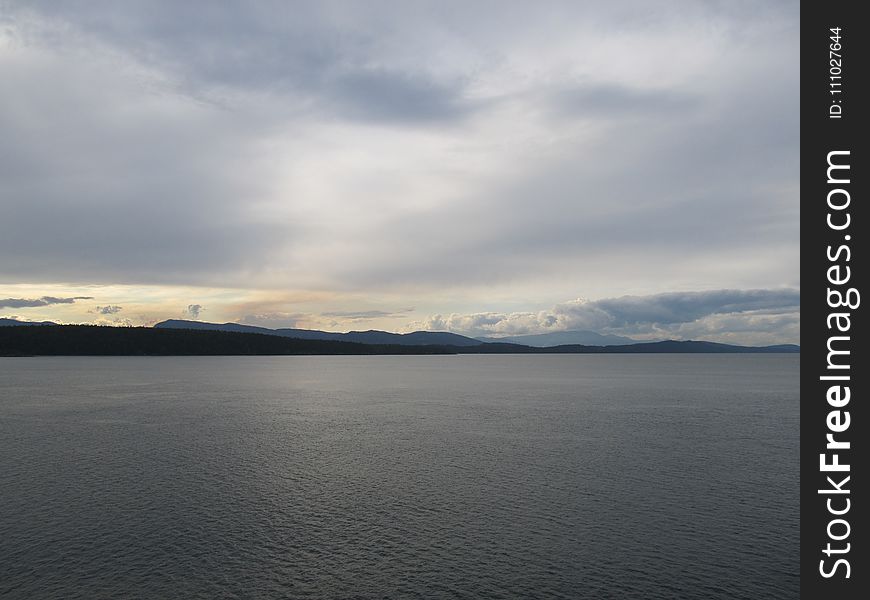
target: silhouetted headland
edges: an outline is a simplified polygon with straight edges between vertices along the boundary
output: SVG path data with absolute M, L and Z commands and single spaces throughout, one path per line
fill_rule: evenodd
M 387 344 L 299 338 L 234 331 L 137 327 L 114 327 L 87 325 L 46 325 L 24 327 L 8 326 L 0 327 L 0 356 L 119 356 L 200 355 L 333 355 L 474 354 L 620 353 L 799 353 L 799 346 L 787 345 L 756 347 L 739 346 L 702 341 L 668 341 L 609 346 L 566 345 L 542 348 L 508 343 L 478 343 L 474 345 L 424 344 Z

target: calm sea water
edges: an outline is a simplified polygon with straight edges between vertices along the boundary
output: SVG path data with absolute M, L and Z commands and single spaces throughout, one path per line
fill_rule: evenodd
M 794 355 L 589 355 L 515 356 L 80 358 L 0 359 L 0 596 L 7 598 L 446 598 L 790 599 L 798 597 L 799 357 Z

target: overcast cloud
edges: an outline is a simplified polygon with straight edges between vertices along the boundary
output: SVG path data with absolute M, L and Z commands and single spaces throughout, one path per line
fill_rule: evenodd
M 592 301 L 580 299 L 537 312 L 488 313 L 434 315 L 417 324 L 421 329 L 453 332 L 473 336 L 507 336 L 561 331 L 582 330 L 631 336 L 640 339 L 663 338 L 740 339 L 745 343 L 776 343 L 785 328 L 794 335 L 799 324 L 800 293 L 793 289 L 775 290 L 718 290 L 702 292 L 670 293 L 647 296 L 626 296 Z
M 0 1 L 0 294 L 4 284 L 224 289 L 273 297 L 266 311 L 237 310 L 229 292 L 189 298 L 164 319 L 204 301 L 215 319 L 304 322 L 299 315 L 319 315 L 338 328 L 363 321 L 395 329 L 400 318 L 412 323 L 436 322 L 432 315 L 536 314 L 549 305 L 560 327 L 593 319 L 587 307 L 574 318 L 566 298 L 584 297 L 609 316 L 599 327 L 630 332 L 665 326 L 676 335 L 754 336 L 796 342 L 799 255 L 799 35 L 798 2 L 338 2 Z M 283 302 L 290 293 L 329 294 L 330 302 L 319 307 Z M 100 297 L 101 306 L 133 306 L 136 297 Z M 760 312 L 790 309 L 791 321 Z M 733 290 L 735 310 L 726 310 L 724 291 Z M 625 294 L 657 300 L 631 304 Z M 142 322 L 160 317 L 156 308 Z

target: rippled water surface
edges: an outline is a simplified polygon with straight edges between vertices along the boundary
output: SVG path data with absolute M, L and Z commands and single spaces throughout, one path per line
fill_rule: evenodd
M 77 358 L 0 359 L 0 595 L 4 598 L 618 598 L 789 599 L 798 597 L 798 526 L 799 358 L 794 355 L 516 355 L 512 356 Z

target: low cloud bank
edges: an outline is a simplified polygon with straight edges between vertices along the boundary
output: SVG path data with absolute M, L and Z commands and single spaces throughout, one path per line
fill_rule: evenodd
M 601 333 L 624 335 L 641 339 L 703 339 L 751 344 L 799 343 L 800 319 L 800 292 L 795 288 L 770 290 L 716 290 L 696 292 L 678 292 L 644 296 L 626 296 L 596 300 L 579 299 L 559 304 L 548 310 L 533 312 L 514 312 L 510 313 L 488 312 L 467 314 L 433 315 L 411 326 L 427 330 L 447 331 L 474 336 L 501 336 L 535 334 L 576 330 L 589 330 Z

